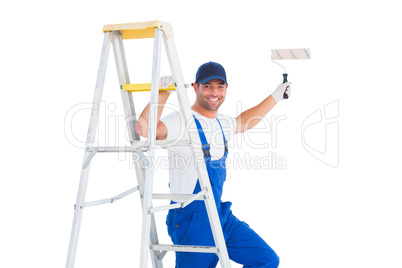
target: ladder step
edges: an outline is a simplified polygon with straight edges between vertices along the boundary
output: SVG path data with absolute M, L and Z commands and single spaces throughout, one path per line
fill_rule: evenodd
M 125 91 L 134 92 L 151 91 L 151 83 L 145 83 L 141 84 L 124 84 L 120 86 L 121 89 Z M 167 90 L 174 90 L 176 89 L 174 84 L 173 84 L 167 88 L 164 88 L 160 87 L 159 89 L 160 91 Z
M 151 250 L 158 251 L 156 250 L 165 251 L 169 251 L 186 252 L 190 252 L 209 253 L 216 253 L 216 255 L 219 251 L 217 247 L 198 246 L 180 245 L 174 245 L 158 244 L 154 244 L 156 245 L 151 245 Z
M 147 140 L 140 140 L 142 141 L 137 141 L 133 142 L 133 144 L 129 146 L 125 146 L 105 147 L 89 147 L 88 146 L 87 151 L 91 152 L 97 150 L 98 154 L 100 152 L 136 152 L 138 148 L 146 148 L 148 144 L 147 145 Z M 189 146 L 190 144 L 188 141 L 184 140 L 157 140 L 154 145 L 162 148 L 166 148 L 176 146 Z
M 191 203 L 201 198 L 206 200 L 206 196 L 205 195 L 207 191 L 207 188 L 204 188 L 203 190 L 196 194 L 192 195 L 190 195 L 190 197 L 187 201 L 180 203 L 176 203 L 169 205 L 152 208 L 151 207 L 148 211 L 149 215 L 150 213 L 154 213 L 160 211 L 178 208 L 183 208 L 187 206 Z M 176 195 L 170 195 L 173 197 Z

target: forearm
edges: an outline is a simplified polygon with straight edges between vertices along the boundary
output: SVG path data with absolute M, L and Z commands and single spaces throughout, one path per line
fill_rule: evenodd
M 144 109 L 138 119 L 136 126 L 136 132 L 140 135 L 147 138 L 148 134 L 149 118 L 149 113 L 150 105 L 148 102 L 148 104 Z M 168 99 L 170 95 L 170 93 L 166 91 L 160 91 L 159 94 L 158 102 L 157 123 L 158 124 L 164 107 L 166 102 Z
M 252 128 L 258 124 L 262 119 L 276 104 L 276 100 L 270 95 L 259 104 L 247 110 L 242 113 L 236 118 L 237 124 L 236 133 L 242 133 Z

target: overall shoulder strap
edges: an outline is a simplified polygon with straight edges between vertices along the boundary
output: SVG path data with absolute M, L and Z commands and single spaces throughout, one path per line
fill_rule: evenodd
M 197 128 L 202 145 L 202 149 L 204 153 L 204 158 L 211 157 L 210 152 L 210 145 L 207 141 L 205 134 L 198 119 L 193 115 Z
M 219 120 L 217 119 L 219 118 L 216 118 L 220 126 L 222 133 L 224 141 L 225 151 L 226 154 L 228 151 L 228 144 L 226 139 L 225 136 L 223 129 Z

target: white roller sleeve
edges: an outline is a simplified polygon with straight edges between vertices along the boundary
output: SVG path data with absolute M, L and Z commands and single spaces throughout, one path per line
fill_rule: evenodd
M 308 48 L 303 48 L 301 49 L 272 49 L 271 52 L 271 59 L 274 60 L 281 60 L 300 59 L 309 59 L 311 58 L 310 49 Z

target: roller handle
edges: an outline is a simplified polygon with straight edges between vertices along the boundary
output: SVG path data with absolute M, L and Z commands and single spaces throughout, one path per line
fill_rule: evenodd
M 287 73 L 283 73 L 283 84 L 289 81 L 287 79 L 288 74 Z M 283 97 L 285 98 L 283 99 L 288 99 L 288 93 L 287 95 L 286 91 L 288 87 L 287 87 L 285 91 Z

